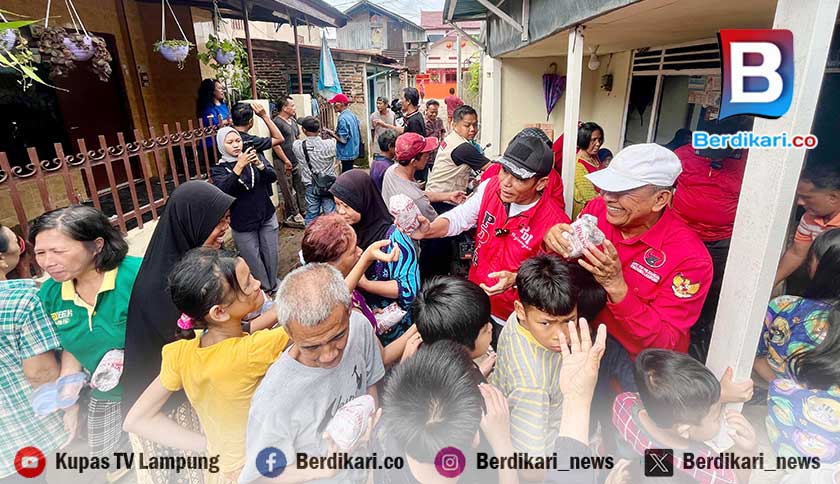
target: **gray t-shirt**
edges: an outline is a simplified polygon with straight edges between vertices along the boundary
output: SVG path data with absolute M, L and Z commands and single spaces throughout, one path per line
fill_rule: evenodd
M 424 191 L 420 189 L 416 183 L 406 180 L 394 172 L 398 164 L 394 164 L 387 169 L 384 175 L 381 193 L 386 206 L 390 206 L 390 201 L 391 197 L 397 194 L 404 194 L 413 200 L 423 216 L 427 218 L 430 222 L 437 218 L 438 214 L 432 206 Z
M 294 167 L 297 167 L 298 161 L 294 153 L 293 148 L 294 141 L 298 139 L 300 131 L 299 127 L 295 119 L 291 118 L 287 121 L 278 116 L 276 116 L 273 121 L 280 131 L 284 138 L 284 142 L 280 145 L 283 151 Z
M 370 126 L 373 126 L 373 121 L 378 119 L 389 125 L 395 125 L 395 114 L 389 108 L 384 116 L 378 110 L 371 114 L 370 119 Z M 379 136 L 389 128 L 382 127 L 375 127 L 372 143 L 373 147 L 373 153 L 375 154 L 382 153 L 378 141 Z
M 289 355 L 291 345 L 269 369 L 253 396 L 250 409 L 246 437 L 246 461 L 239 479 L 240 484 L 249 483 L 261 477 L 256 465 L 256 459 L 260 451 L 267 447 L 276 447 L 284 453 L 289 466 L 293 466 L 296 459 L 296 453 L 305 453 L 311 456 L 326 456 L 328 450 L 322 439 L 326 426 L 339 408 L 352 399 L 367 393 L 367 389 L 378 382 L 384 376 L 384 368 L 376 337 L 369 321 L 359 312 L 351 311 L 348 339 L 340 362 L 336 367 L 328 369 L 308 367 L 300 363 Z M 366 478 L 365 472 L 341 471 L 331 479 L 311 482 L 363 482 Z

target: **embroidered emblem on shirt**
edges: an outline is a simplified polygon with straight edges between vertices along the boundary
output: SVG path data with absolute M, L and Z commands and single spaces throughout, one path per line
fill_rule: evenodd
M 644 254 L 644 260 L 646 264 L 652 268 L 656 269 L 662 267 L 666 261 L 666 257 L 665 253 L 657 249 L 649 248 Z
M 73 309 L 67 309 L 51 313 L 50 316 L 56 326 L 61 326 L 65 325 L 69 323 L 72 317 L 73 313 Z
M 633 261 L 630 266 L 632 270 L 637 272 L 647 279 L 655 283 L 659 283 L 661 276 L 644 266 L 635 261 Z
M 674 278 L 672 282 L 672 288 L 676 297 L 681 298 L 689 298 L 696 294 L 700 288 L 700 282 L 695 283 L 684 277 L 682 273 L 678 273 Z

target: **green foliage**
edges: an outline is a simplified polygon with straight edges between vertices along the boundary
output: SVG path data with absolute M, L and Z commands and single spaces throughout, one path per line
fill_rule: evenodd
M 469 81 L 468 88 L 467 88 L 471 95 L 475 96 L 479 95 L 480 82 L 481 74 L 481 67 L 480 62 L 477 58 L 469 65 L 468 72 L 470 77 Z
M 182 46 L 186 46 L 191 47 L 195 45 L 186 40 L 174 39 L 169 39 L 165 40 L 160 40 L 154 43 L 153 47 L 155 52 L 159 52 L 162 45 L 168 48 L 173 48 Z
M 260 79 L 256 80 L 257 93 L 256 97 L 251 92 L 249 68 L 247 53 L 243 45 L 235 39 L 221 39 L 211 34 L 205 45 L 207 52 L 199 53 L 198 58 L 204 64 L 214 70 L 216 80 L 220 81 L 227 89 L 233 91 L 232 103 L 240 99 L 266 99 L 270 97 L 269 90 L 269 81 Z M 233 61 L 225 65 L 220 64 L 214 59 L 218 50 L 228 53 L 235 53 Z
M 33 81 L 49 87 L 54 87 L 43 81 L 36 71 L 36 67 L 34 64 L 32 52 L 29 47 L 26 38 L 21 34 L 19 29 L 34 24 L 40 20 L 17 20 L 6 22 L 0 22 L 0 37 L 8 30 L 12 30 L 16 38 L 16 44 L 8 51 L 0 47 L 0 66 L 12 69 L 20 75 L 18 82 L 24 91 L 30 88 Z M 0 13 L 10 16 L 21 17 L 23 16 L 4 10 L 0 9 Z

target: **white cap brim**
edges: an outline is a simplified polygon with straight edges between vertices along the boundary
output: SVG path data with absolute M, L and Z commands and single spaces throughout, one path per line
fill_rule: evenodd
M 586 175 L 585 176 L 591 183 L 601 190 L 609 192 L 621 192 L 641 187 L 648 184 L 647 182 L 626 176 L 610 169 L 612 165 L 606 168 Z

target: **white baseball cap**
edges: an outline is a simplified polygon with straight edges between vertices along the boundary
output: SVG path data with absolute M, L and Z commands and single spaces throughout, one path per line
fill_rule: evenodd
M 586 178 L 601 190 L 611 192 L 621 192 L 647 185 L 666 186 L 673 186 L 682 171 L 681 163 L 678 157 L 670 150 L 655 143 L 634 144 L 625 148 L 616 154 L 607 168 L 586 175 Z

